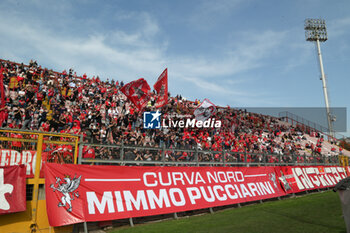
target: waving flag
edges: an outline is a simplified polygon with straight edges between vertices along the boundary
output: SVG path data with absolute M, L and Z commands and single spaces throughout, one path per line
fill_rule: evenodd
M 168 78 L 167 67 L 163 72 L 158 78 L 157 82 L 153 86 L 157 93 L 156 101 L 155 103 L 155 107 L 158 108 L 163 106 L 167 104 L 168 100 Z
M 204 121 L 211 117 L 212 116 L 217 112 L 215 105 L 207 99 L 204 99 L 202 103 L 199 105 L 197 109 L 195 109 L 194 113 L 196 120 L 200 121 Z
M 125 94 L 130 101 L 140 110 L 145 107 L 150 99 L 150 88 L 147 82 L 142 78 L 139 79 L 131 82 L 123 86 L 120 90 L 121 92 Z

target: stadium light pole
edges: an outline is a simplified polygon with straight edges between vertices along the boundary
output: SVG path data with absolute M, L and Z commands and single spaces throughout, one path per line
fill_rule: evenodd
M 320 44 L 320 42 L 324 42 L 328 39 L 326 27 L 325 20 L 321 19 L 306 19 L 305 22 L 305 36 L 307 41 L 316 42 L 318 57 L 320 66 L 321 78 L 323 86 L 323 90 L 325 101 L 327 117 L 329 133 L 329 134 L 333 139 L 333 125 L 332 127 L 333 118 L 330 111 L 329 101 L 327 89 L 327 85 L 325 76 L 324 71 L 321 51 Z

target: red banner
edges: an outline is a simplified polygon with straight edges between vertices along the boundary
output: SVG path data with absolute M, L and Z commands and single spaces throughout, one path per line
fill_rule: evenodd
M 167 104 L 168 102 L 168 78 L 167 67 L 163 72 L 158 78 L 156 83 L 153 86 L 157 93 L 155 105 L 156 108 L 159 108 Z
M 290 166 L 286 167 L 280 167 L 276 168 L 276 172 L 279 178 L 280 184 L 286 193 L 295 193 L 310 190 L 322 188 L 332 187 L 336 185 L 339 181 L 347 177 L 347 173 L 343 167 L 327 166 L 302 166 L 304 167 L 296 166 Z
M 145 107 L 150 99 L 150 88 L 147 82 L 142 78 L 139 79 L 131 82 L 123 86 L 120 90 L 121 92 L 125 94 L 130 101 L 140 110 Z
M 47 163 L 45 167 L 45 180 L 47 208 L 50 225 L 58 226 L 82 222 L 99 221 L 154 215 L 227 205 L 277 197 L 292 192 L 299 192 L 307 189 L 320 188 L 334 186 L 338 181 L 347 175 L 343 167 L 323 167 L 324 173 L 317 167 L 157 167 L 117 166 L 64 165 Z
M 26 174 L 27 178 L 31 178 L 34 177 L 36 160 L 36 151 L 22 151 L 21 153 L 15 150 L 7 149 L 0 149 L 0 166 L 8 166 L 19 165 L 24 164 L 26 168 Z M 22 143 L 20 142 L 12 142 L 15 143 Z M 42 173 L 40 177 L 43 177 Z M 44 157 L 44 152 L 43 155 Z
M 160 214 L 212 207 L 275 197 L 284 195 L 283 190 L 279 188 L 277 178 L 273 167 L 253 167 L 249 168 L 235 167 L 128 167 L 72 165 L 46 164 L 45 167 L 47 207 L 50 225 L 57 226 L 87 221 L 99 221 Z
M 0 214 L 4 214 L 16 212 L 25 211 L 26 209 L 26 183 L 25 168 L 24 164 L 19 166 L 14 166 L 0 167 Z

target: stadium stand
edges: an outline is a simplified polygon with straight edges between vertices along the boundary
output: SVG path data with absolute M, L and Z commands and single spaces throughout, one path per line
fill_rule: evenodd
M 169 128 L 161 130 L 145 130 L 142 126 L 142 112 L 138 111 L 120 90 L 124 83 L 112 80 L 103 81 L 98 77 L 88 78 L 86 74 L 79 78 L 72 68 L 61 73 L 40 67 L 36 61 L 31 61 L 27 65 L 1 60 L 1 67 L 3 67 L 6 106 L 0 110 L 0 126 L 6 128 L 77 134 L 82 134 L 85 142 L 96 144 L 106 144 L 155 147 L 161 147 L 183 149 L 193 149 L 219 151 L 223 150 L 235 153 L 248 153 L 248 161 L 261 160 L 259 156 L 251 157 L 249 153 L 284 155 L 287 160 L 289 155 L 298 155 L 300 159 L 319 160 L 321 156 L 332 157 L 342 154 L 350 156 L 350 152 L 344 150 L 335 144 L 324 141 L 322 136 L 318 132 L 306 131 L 298 126 L 293 126 L 274 117 L 253 113 L 238 109 L 219 107 L 215 118 L 223 123 L 220 130 L 213 128 L 187 129 L 175 128 Z M 167 105 L 161 108 L 162 115 L 191 115 L 200 101 L 189 101 L 178 95 L 173 97 L 169 95 L 169 100 Z M 83 151 L 83 158 L 113 159 L 114 154 L 98 152 L 91 147 L 86 146 Z M 130 160 L 159 160 L 158 154 L 149 152 L 140 153 L 136 150 L 126 154 Z M 191 155 L 184 152 L 166 151 L 168 161 L 191 161 Z M 64 151 L 69 158 L 71 149 L 67 147 L 55 148 L 44 148 L 44 152 Z M 235 161 L 242 160 L 239 155 L 235 157 L 228 153 L 227 161 Z M 155 110 L 153 97 L 145 110 L 150 111 Z M 213 159 L 220 159 L 219 154 L 212 153 Z M 274 163 L 276 158 L 271 156 L 269 162 Z M 209 159 L 202 155 L 201 160 Z

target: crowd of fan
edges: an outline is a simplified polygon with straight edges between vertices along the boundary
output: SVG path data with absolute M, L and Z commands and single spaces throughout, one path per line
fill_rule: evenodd
M 195 153 L 177 152 L 172 149 L 191 149 L 196 148 L 200 151 L 213 151 L 209 153 L 200 153 L 200 160 L 204 161 L 221 160 L 222 150 L 233 153 L 226 155 L 227 161 L 238 161 L 249 160 L 258 162 L 262 160 L 262 156 L 252 156 L 251 153 L 283 155 L 287 161 L 293 159 L 291 155 L 302 155 L 302 151 L 311 148 L 312 154 L 316 156 L 322 154 L 322 145 L 308 145 L 310 148 L 303 147 L 301 141 L 305 139 L 303 130 L 282 124 L 276 118 L 230 108 L 219 108 L 215 116 L 215 120 L 221 120 L 222 124 L 221 129 L 211 128 L 164 128 L 160 130 L 143 129 L 142 111 L 138 111 L 119 89 L 123 86 L 123 82 L 111 80 L 102 81 L 99 77 L 88 78 L 85 74 L 81 77 L 77 77 L 76 73 L 71 69 L 67 72 L 58 73 L 41 67 L 34 61 L 30 61 L 29 66 L 2 61 L 6 106 L 0 109 L 0 126 L 4 127 L 51 132 L 78 134 L 83 134 L 85 142 L 96 144 L 108 144 L 168 148 L 165 152 L 166 160 L 173 161 L 192 161 Z M 174 121 L 181 115 L 193 115 L 193 111 L 198 106 L 199 101 L 187 101 L 179 95 L 171 98 L 170 94 L 168 104 L 160 109 L 164 117 L 171 115 Z M 131 160 L 159 160 L 161 152 L 130 150 L 125 153 L 126 159 Z M 97 151 L 92 147 L 85 147 L 84 152 L 84 157 L 99 157 L 105 159 L 112 159 L 118 155 L 119 151 L 101 149 Z M 144 111 L 155 110 L 153 96 Z M 273 162 L 277 157 L 269 157 L 269 162 Z

